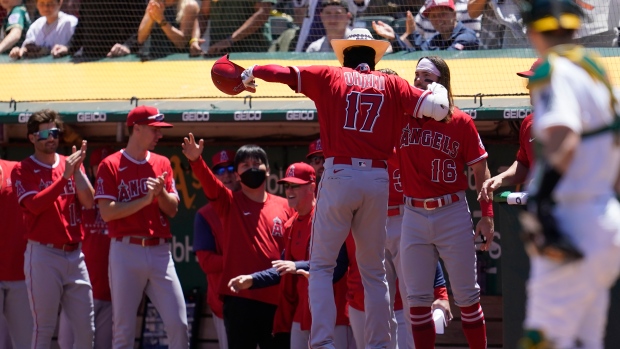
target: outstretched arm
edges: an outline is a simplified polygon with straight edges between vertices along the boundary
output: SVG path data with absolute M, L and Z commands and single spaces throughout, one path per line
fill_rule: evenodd
M 245 86 L 251 87 L 255 88 L 256 85 L 254 81 L 255 78 L 259 78 L 268 82 L 276 82 L 286 84 L 294 88 L 297 84 L 297 75 L 291 68 L 278 65 L 271 64 L 262 66 L 258 65 L 251 66 L 242 73 L 241 78 Z

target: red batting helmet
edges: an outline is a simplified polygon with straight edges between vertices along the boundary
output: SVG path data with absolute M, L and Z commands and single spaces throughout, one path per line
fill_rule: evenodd
M 255 89 L 244 86 L 240 76 L 246 68 L 241 67 L 228 59 L 228 53 L 215 62 L 211 70 L 211 75 L 214 85 L 221 91 L 229 95 L 236 95 L 244 91 L 255 92 Z

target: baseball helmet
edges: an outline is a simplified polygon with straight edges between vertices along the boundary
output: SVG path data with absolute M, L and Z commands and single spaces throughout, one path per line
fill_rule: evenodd
M 214 85 L 221 91 L 229 95 L 237 95 L 244 91 L 255 92 L 255 89 L 250 87 L 246 87 L 241 79 L 241 75 L 245 69 L 229 60 L 229 55 L 227 54 L 215 62 L 211 70 L 211 75 Z
M 551 31 L 560 29 L 575 30 L 579 29 L 581 25 L 581 17 L 583 17 L 583 12 L 579 4 L 574 0 L 532 0 L 522 2 L 521 14 L 523 19 L 524 24 L 530 28 L 539 32 Z

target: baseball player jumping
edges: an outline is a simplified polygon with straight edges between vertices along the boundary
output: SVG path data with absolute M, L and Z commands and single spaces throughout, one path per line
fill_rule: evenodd
M 581 348 L 602 349 L 609 303 L 609 289 L 615 282 L 620 271 L 620 207 L 613 187 L 619 188 L 620 159 L 618 102 L 599 58 L 574 44 L 574 34 L 581 26 L 582 10 L 575 0 L 534 0 L 521 12 L 530 42 L 544 61 L 528 80 L 535 110 L 532 132 L 540 148 L 530 177 L 528 210 L 537 216 L 542 234 L 536 241 L 550 239 L 551 244 L 556 243 L 553 254 L 547 254 L 544 248 L 537 251 L 529 248 L 531 263 L 524 337 L 520 344 L 525 349 L 549 347 L 560 349 L 576 348 L 579 340 Z M 579 251 L 581 258 L 568 260 L 561 259 L 557 250 L 566 251 L 566 241 Z M 565 256 L 575 257 L 573 251 Z
M 336 313 L 332 289 L 333 272 L 340 248 L 351 230 L 356 241 L 358 260 L 365 292 L 366 324 L 366 347 L 371 348 L 386 348 L 390 341 L 390 318 L 389 297 L 384 266 L 388 193 L 387 159 L 391 156 L 399 123 L 405 113 L 419 118 L 425 115 L 442 120 L 448 113 L 447 92 L 443 86 L 434 83 L 428 90 L 417 89 L 401 78 L 376 72 L 375 65 L 383 56 L 389 45 L 387 41 L 375 40 L 367 29 L 355 28 L 346 39 L 331 40 L 335 53 L 343 67 L 318 66 L 290 67 L 271 65 L 250 67 L 241 74 L 245 86 L 254 86 L 254 77 L 267 81 L 283 83 L 314 101 L 318 111 L 322 146 L 325 157 L 325 170 L 319 187 L 317 207 L 314 219 L 310 255 L 309 299 L 313 316 L 310 344 L 311 348 L 333 348 Z
M 432 316 L 431 305 L 434 299 L 432 284 L 436 264 L 441 256 L 447 270 L 456 305 L 460 307 L 463 330 L 471 349 L 486 349 L 486 330 L 484 317 L 480 303 L 479 287 L 476 281 L 476 254 L 474 239 L 475 235 L 482 235 L 486 241 L 480 249 L 488 250 L 493 238 L 493 213 L 491 201 L 481 200 L 482 217 L 474 230 L 465 194 L 468 184 L 464 169 L 470 166 L 474 175 L 476 188 L 479 192 L 484 181 L 490 177 L 486 162 L 487 154 L 471 118 L 454 106 L 450 86 L 450 69 L 440 56 L 422 57 L 416 67 L 415 85 L 423 89 L 427 84 L 439 81 L 447 88 L 449 94 L 451 115 L 442 122 L 427 118 L 406 120 L 403 127 L 398 152 L 400 157 L 405 206 L 400 249 L 403 272 L 402 280 L 406 286 L 414 341 L 416 349 L 433 349 L 435 344 L 435 328 Z M 416 266 L 415 270 L 411 269 L 412 264 Z

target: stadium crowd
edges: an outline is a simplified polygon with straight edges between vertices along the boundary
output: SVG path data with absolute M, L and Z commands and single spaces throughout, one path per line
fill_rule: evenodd
M 0 53 L 8 53 L 13 59 L 71 55 L 78 61 L 136 54 L 144 60 L 160 58 L 173 53 L 186 53 L 192 56 L 215 57 L 230 52 L 331 52 L 330 38 L 345 38 L 352 28 L 365 27 L 372 30 L 374 35 L 388 40 L 392 43 L 390 51 L 465 50 L 527 48 L 529 44 L 519 12 L 518 1 L 512 0 L 283 0 L 247 1 L 175 0 L 81 1 L 77 0 L 6 0 L 1 2 L 0 15 L 3 24 L 0 36 Z M 620 23 L 620 0 L 593 0 L 580 3 L 586 16 L 582 27 L 575 33 L 578 44 L 588 47 L 607 47 L 618 46 L 618 27 Z

